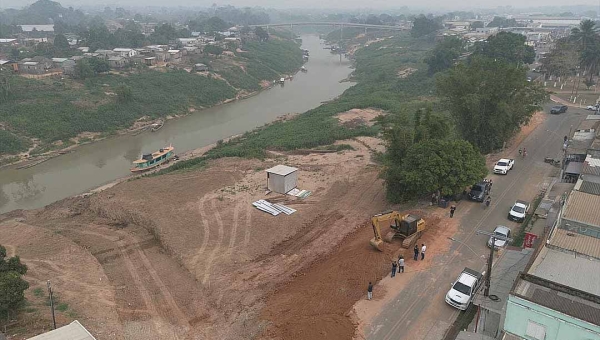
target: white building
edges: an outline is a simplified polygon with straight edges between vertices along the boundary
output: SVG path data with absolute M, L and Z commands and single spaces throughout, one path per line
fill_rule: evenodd
M 296 168 L 283 165 L 278 165 L 266 170 L 267 174 L 267 188 L 272 191 L 278 193 L 285 194 L 290 191 L 297 187 L 298 169 Z
M 122 57 L 133 57 L 133 56 L 137 55 L 137 51 L 131 48 L 115 48 L 114 47 L 113 52 L 117 53 Z

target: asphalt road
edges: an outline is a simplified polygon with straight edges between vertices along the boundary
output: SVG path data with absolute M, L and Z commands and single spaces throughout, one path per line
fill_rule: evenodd
M 498 225 L 504 225 L 515 231 L 519 224 L 507 220 L 507 213 L 516 199 L 532 200 L 551 179 L 549 175 L 557 168 L 543 162 L 544 157 L 561 157 L 563 137 L 568 134 L 571 128 L 576 128 L 589 112 L 581 109 L 569 108 L 567 113 L 559 115 L 550 115 L 518 146 L 527 148 L 528 156 L 522 159 L 516 151 L 511 154 L 505 154 L 504 157 L 515 158 L 515 168 L 505 176 L 490 174 L 488 178 L 493 178 L 492 205 L 486 210 L 481 203 L 462 201 L 458 204 L 456 218 L 461 218 L 461 225 L 450 250 L 445 254 L 433 259 L 430 269 L 416 273 L 412 281 L 393 298 L 373 321 L 366 335 L 367 339 L 380 340 L 398 339 L 419 340 L 435 340 L 442 339 L 446 331 L 459 314 L 458 310 L 446 304 L 444 298 L 451 284 L 466 266 L 480 271 L 484 269 L 489 250 L 486 246 L 487 236 L 475 234 L 479 228 L 490 232 Z M 547 113 L 552 104 L 548 103 L 544 108 Z

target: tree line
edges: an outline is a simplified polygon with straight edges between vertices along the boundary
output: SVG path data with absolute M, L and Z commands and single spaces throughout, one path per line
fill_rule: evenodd
M 434 192 L 449 196 L 462 193 L 467 187 L 484 178 L 487 172 L 482 154 L 498 150 L 527 123 L 546 98 L 546 91 L 537 84 L 526 80 L 527 65 L 535 60 L 534 49 L 525 45 L 525 36 L 506 32 L 501 32 L 467 49 L 464 41 L 453 36 L 440 40 L 424 59 L 429 72 L 422 75 L 434 78 L 437 102 L 425 104 L 414 112 L 404 112 L 382 120 L 383 136 L 387 143 L 387 150 L 384 156 L 385 168 L 383 175 L 386 181 L 387 198 L 394 203 Z M 429 20 L 428 27 L 433 27 L 432 19 L 423 17 L 422 21 Z

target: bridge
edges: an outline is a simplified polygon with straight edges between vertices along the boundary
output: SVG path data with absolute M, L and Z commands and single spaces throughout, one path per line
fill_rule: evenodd
M 343 30 L 345 27 L 358 28 L 364 28 L 366 34 L 368 29 L 384 30 L 399 31 L 408 30 L 408 28 L 398 26 L 386 25 L 363 24 L 357 23 L 335 22 L 297 22 L 293 23 L 277 23 L 271 24 L 251 25 L 248 26 L 252 28 L 259 27 L 266 28 L 268 33 L 269 27 L 289 27 L 293 33 L 293 26 L 331 26 L 335 28 L 339 27 L 341 31 L 341 37 L 343 37 Z

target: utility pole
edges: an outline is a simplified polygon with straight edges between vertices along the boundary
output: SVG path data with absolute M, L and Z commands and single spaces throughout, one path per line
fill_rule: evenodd
M 512 239 L 504 236 L 495 234 L 492 232 L 482 230 L 478 230 L 476 234 L 481 234 L 491 236 L 490 254 L 488 260 L 486 273 L 485 282 L 484 296 L 487 297 L 489 296 L 491 281 L 491 277 L 493 257 L 495 247 L 495 243 L 497 239 L 506 241 L 507 243 L 513 241 Z
M 49 294 L 50 304 L 52 314 L 53 328 L 53 329 L 57 329 L 56 328 L 55 312 L 54 309 L 53 296 L 51 284 L 49 280 L 48 279 L 47 284 Z

